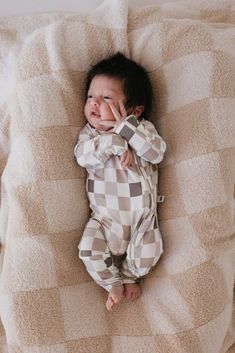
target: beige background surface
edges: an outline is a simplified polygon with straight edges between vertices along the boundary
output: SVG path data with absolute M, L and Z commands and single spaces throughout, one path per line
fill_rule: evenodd
M 0 1 L 0 15 L 3 16 L 34 13 L 38 13 L 52 11 L 75 11 L 81 12 L 85 14 L 102 3 L 102 0 L 85 0 L 87 1 L 79 0 L 33 0 L 35 1 L 27 0 L 23 0 L 19 1 L 15 0 L 10 0 L 8 1 Z M 134 7 L 150 5 L 155 4 L 162 4 L 166 2 L 165 0 L 129 0 L 130 7 Z M 181 0 L 173 0 L 167 2 L 178 2 Z M 186 0 L 187 4 L 191 0 Z

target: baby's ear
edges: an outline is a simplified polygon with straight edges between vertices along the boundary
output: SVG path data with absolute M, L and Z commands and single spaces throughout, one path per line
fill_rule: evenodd
M 137 117 L 135 118 L 139 118 L 143 112 L 144 110 L 144 106 L 142 105 L 140 106 L 136 106 L 133 111 L 133 114 Z

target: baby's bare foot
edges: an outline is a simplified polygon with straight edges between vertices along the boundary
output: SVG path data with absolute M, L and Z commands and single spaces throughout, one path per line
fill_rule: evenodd
M 131 283 L 130 284 L 126 284 L 124 285 L 125 289 L 124 294 L 125 299 L 132 300 L 138 299 L 141 295 L 141 288 L 139 284 Z
M 114 308 L 113 307 L 119 303 L 123 297 L 124 290 L 124 286 L 122 285 L 118 286 L 115 286 L 110 290 L 108 298 L 106 304 L 107 309 L 110 311 Z

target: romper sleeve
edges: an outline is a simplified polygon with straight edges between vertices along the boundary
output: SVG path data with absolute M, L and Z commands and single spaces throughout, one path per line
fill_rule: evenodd
M 74 153 L 78 164 L 83 167 L 89 170 L 100 168 L 104 167 L 104 165 L 109 158 L 113 155 L 121 155 L 127 150 L 128 146 L 127 141 L 119 135 L 113 133 L 101 134 L 94 135 L 92 132 L 90 127 L 87 124 L 81 131 L 79 135 L 78 141 L 74 149 Z
M 153 164 L 157 164 L 161 162 L 163 158 L 166 148 L 166 143 L 158 133 L 156 129 L 152 123 L 146 120 L 138 121 L 134 115 L 130 115 L 121 121 L 115 130 L 115 132 L 128 142 L 128 144 L 136 153 L 140 157 L 149 162 Z

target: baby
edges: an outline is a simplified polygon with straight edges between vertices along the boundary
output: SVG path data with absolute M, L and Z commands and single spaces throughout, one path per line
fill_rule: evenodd
M 146 275 L 157 262 L 163 251 L 162 240 L 158 225 L 157 214 L 157 194 L 158 172 L 157 164 L 161 162 L 166 148 L 165 142 L 158 134 L 153 124 L 146 119 L 151 109 L 152 101 L 152 87 L 147 73 L 143 67 L 122 55 L 118 53 L 97 63 L 88 73 L 86 79 L 86 101 L 84 111 L 87 123 L 80 132 L 77 144 L 74 151 L 78 164 L 87 169 L 87 177 L 86 188 L 92 212 L 91 217 L 86 225 L 79 247 L 79 255 L 85 265 L 87 270 L 96 283 L 109 292 L 106 304 L 107 309 L 111 310 L 124 298 L 132 300 L 137 299 L 141 294 L 140 282 L 142 277 Z

